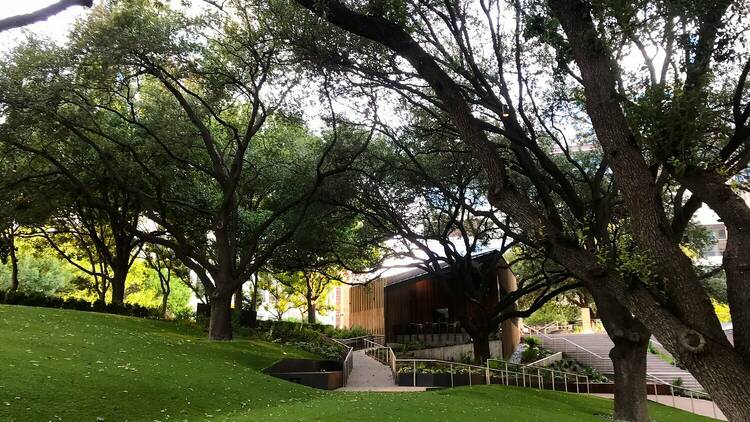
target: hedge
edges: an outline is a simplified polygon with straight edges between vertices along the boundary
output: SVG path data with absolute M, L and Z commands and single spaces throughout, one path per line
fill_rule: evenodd
M 150 308 L 135 304 L 124 304 L 120 305 L 101 301 L 90 302 L 82 299 L 69 298 L 65 299 L 55 296 L 51 296 L 36 292 L 31 292 L 7 290 L 8 291 L 0 290 L 0 304 L 33 306 L 37 307 L 69 309 L 122 315 L 143 318 L 158 318 L 162 314 L 158 308 Z

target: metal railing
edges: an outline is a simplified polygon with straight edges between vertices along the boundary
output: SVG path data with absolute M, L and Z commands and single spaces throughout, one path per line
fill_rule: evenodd
M 589 366 L 595 366 L 598 364 L 613 368 L 613 363 L 609 357 L 604 357 L 565 338 L 559 337 L 552 337 L 533 327 L 529 327 L 535 334 L 543 338 L 544 342 L 550 344 L 560 350 L 561 348 L 563 354 L 569 355 L 582 364 Z M 654 394 L 656 403 L 659 403 L 659 385 L 669 386 L 670 394 L 673 408 L 676 404 L 676 397 L 685 397 L 690 399 L 691 413 L 695 413 L 695 399 L 711 401 L 713 415 L 716 419 L 717 411 L 717 406 L 708 393 L 701 391 L 675 385 L 657 377 L 650 373 L 646 373 L 646 379 L 652 382 L 651 389 L 647 383 L 647 388 Z
M 434 359 L 399 359 L 390 347 L 385 346 L 370 340 L 365 340 L 365 350 L 367 355 L 388 366 L 391 370 L 393 378 L 397 380 L 400 368 L 407 364 L 411 369 L 412 385 L 417 387 L 417 379 L 418 371 L 425 368 L 419 368 L 418 364 L 447 367 L 450 378 L 450 387 L 455 386 L 455 379 L 457 375 L 468 374 L 469 385 L 473 384 L 473 375 L 479 375 L 484 374 L 484 384 L 493 384 L 493 380 L 498 380 L 497 384 L 543 389 L 547 389 L 547 379 L 551 380 L 551 390 L 573 392 L 572 388 L 575 384 L 575 392 L 581 392 L 581 381 L 584 381 L 588 393 L 590 384 L 588 376 L 537 367 L 530 369 L 523 365 L 514 366 L 507 362 L 495 359 L 488 360 L 485 366 L 466 364 Z M 493 368 L 491 362 L 497 362 L 504 367 Z M 559 380 L 562 388 L 556 387 Z M 521 368 L 516 371 L 512 368 Z
M 695 408 L 695 399 L 710 401 L 711 403 L 713 416 L 716 420 L 718 414 L 716 405 L 709 394 L 705 392 L 679 386 L 677 386 L 650 374 L 646 373 L 646 378 L 652 382 L 652 389 L 656 402 L 660 404 L 659 397 L 658 385 L 669 385 L 672 407 L 676 407 L 676 397 L 682 397 L 689 398 L 690 401 L 691 413 L 696 413 Z M 650 394 L 648 387 L 648 382 L 647 385 L 647 394 Z M 669 403 L 660 403 L 664 405 Z
M 344 348 L 345 353 L 342 353 L 342 358 L 343 388 L 347 385 L 348 380 L 352 370 L 353 370 L 353 357 L 354 347 L 338 339 L 330 338 L 326 336 L 322 336 L 333 344 L 340 347 Z M 351 340 L 349 339 L 343 339 L 346 340 Z
M 540 384 L 539 389 L 545 389 L 549 378 L 551 388 L 554 392 L 558 390 L 558 381 L 562 381 L 560 391 L 572 392 L 570 386 L 571 382 L 575 384 L 575 393 L 581 393 L 581 380 L 583 380 L 586 387 L 586 393 L 590 393 L 590 380 L 588 376 L 572 372 L 561 371 L 544 367 L 511 363 L 500 359 L 487 359 L 487 365 L 489 366 L 490 362 L 494 362 L 498 365 L 502 366 L 507 370 L 514 368 L 515 372 L 519 372 L 519 367 L 521 374 L 531 374 L 535 376 Z
M 563 358 L 563 352 L 558 352 L 551 355 L 530 363 L 526 366 L 532 366 L 545 367 L 562 360 Z

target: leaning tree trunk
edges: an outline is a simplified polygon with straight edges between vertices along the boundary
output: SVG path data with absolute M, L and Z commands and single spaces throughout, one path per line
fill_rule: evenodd
M 217 289 L 211 297 L 210 304 L 210 308 L 211 312 L 210 316 L 209 337 L 212 340 L 227 341 L 232 340 L 232 315 L 231 311 L 232 293 L 225 293 L 221 292 Z

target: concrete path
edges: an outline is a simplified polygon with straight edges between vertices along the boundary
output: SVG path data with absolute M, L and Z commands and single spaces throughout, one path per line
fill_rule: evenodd
M 693 413 L 711 418 L 726 421 L 727 419 L 719 409 L 714 407 L 711 401 L 700 399 L 691 399 L 688 397 L 674 397 L 674 402 L 672 396 L 661 396 L 648 395 L 649 400 L 663 405 L 673 407 Z M 610 399 L 614 398 L 614 394 L 590 394 L 594 396 Z
M 366 355 L 364 350 L 354 351 L 353 362 L 353 369 L 351 373 L 346 387 L 341 388 L 336 391 L 365 391 L 388 392 L 404 392 L 425 391 L 425 387 L 402 387 L 397 385 L 392 376 L 390 369 L 376 360 Z

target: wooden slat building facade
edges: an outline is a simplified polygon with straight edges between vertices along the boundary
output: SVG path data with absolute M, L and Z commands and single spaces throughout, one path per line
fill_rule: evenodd
M 357 326 L 365 328 L 372 334 L 381 335 L 385 335 L 384 316 L 384 289 L 387 282 L 387 278 L 380 278 L 365 285 L 359 286 L 353 286 L 349 291 L 349 315 L 348 322 L 350 327 Z
M 445 333 L 455 333 L 455 329 L 447 328 L 457 326 L 457 315 L 468 313 L 473 305 L 463 298 L 455 297 L 451 294 L 445 281 L 433 278 L 421 270 L 415 270 L 388 277 L 379 279 L 365 285 L 350 287 L 349 326 L 362 326 L 371 333 L 384 336 L 386 342 L 398 342 L 397 337 L 407 333 L 416 326 L 430 327 L 430 329 Z M 486 305 L 491 306 L 499 300 L 500 292 L 496 290 L 489 294 Z M 489 251 L 474 257 L 481 260 L 490 258 L 497 251 Z

